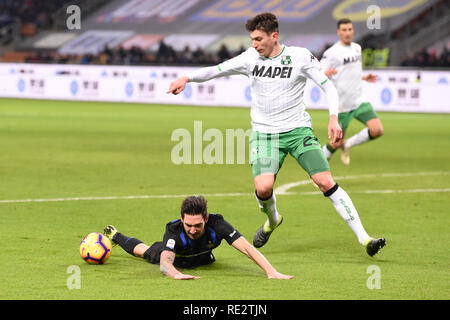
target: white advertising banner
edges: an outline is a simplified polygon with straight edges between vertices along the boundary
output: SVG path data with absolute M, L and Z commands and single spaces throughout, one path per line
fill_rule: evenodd
M 1 63 L 0 68 L 0 97 L 94 101 L 128 102 L 162 104 L 176 104 L 216 106 L 250 107 L 251 95 L 248 79 L 244 76 L 236 76 L 220 78 L 203 83 L 188 84 L 184 92 L 176 96 L 166 93 L 171 81 L 196 68 L 148 66 L 144 67 L 128 66 L 57 65 Z M 446 71 L 379 70 L 371 71 L 380 77 L 376 83 L 363 82 L 364 95 L 377 111 L 416 112 L 450 113 L 450 72 Z M 309 109 L 328 109 L 324 93 L 314 83 L 308 82 L 304 94 L 304 101 Z

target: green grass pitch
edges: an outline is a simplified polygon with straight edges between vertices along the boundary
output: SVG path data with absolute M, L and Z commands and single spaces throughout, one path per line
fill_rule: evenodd
M 258 266 L 224 242 L 214 251 L 217 261 L 211 265 L 187 271 L 202 278 L 191 281 L 175 281 L 161 274 L 158 267 L 129 255 L 119 247 L 115 247 L 106 265 L 88 265 L 79 257 L 78 246 L 83 236 L 91 232 L 101 232 L 106 224 L 112 224 L 125 234 L 150 243 L 162 239 L 166 222 L 179 217 L 180 204 L 185 194 L 206 194 L 210 212 L 219 212 L 250 241 L 265 218 L 259 211 L 253 195 L 254 190 L 250 167 L 246 164 L 173 164 L 170 153 L 176 144 L 170 137 L 176 128 L 184 128 L 193 133 L 194 121 L 202 121 L 203 131 L 213 127 L 224 133 L 226 129 L 248 129 L 250 125 L 249 108 L 225 108 L 1 99 L 0 105 L 0 232 L 2 239 L 0 262 L 0 299 L 221 299 L 225 300 L 266 299 L 449 299 L 450 277 L 449 225 L 450 157 L 450 114 L 379 113 L 386 131 L 383 137 L 352 150 L 350 167 L 342 166 L 338 153 L 330 162 L 332 173 L 338 183 L 349 193 L 369 234 L 387 238 L 387 246 L 374 258 L 368 257 L 350 229 L 335 211 L 330 201 L 322 196 L 311 183 L 303 183 L 288 190 L 293 194 L 278 195 L 278 208 L 286 220 L 261 251 L 280 272 L 295 275 L 293 280 L 268 280 Z M 308 179 L 307 174 L 288 156 L 277 178 L 276 187 Z M 327 111 L 310 111 L 316 134 L 323 144 L 326 140 Z M 80 289 L 69 289 L 71 270 L 79 267 Z M 355 121 L 351 123 L 348 134 L 358 132 L 363 126 Z M 373 282 L 371 270 L 376 267 L 378 282 Z M 12 202 L 10 200 L 43 199 L 39 201 Z M 127 196 L 150 196 L 126 200 Z

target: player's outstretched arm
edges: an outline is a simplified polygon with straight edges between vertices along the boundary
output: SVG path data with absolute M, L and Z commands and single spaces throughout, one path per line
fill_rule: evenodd
M 175 95 L 176 95 L 182 92 L 189 81 L 189 77 L 183 76 L 185 77 L 180 77 L 180 78 L 174 81 L 170 84 L 169 89 L 167 92 L 168 93 L 172 93 Z
M 212 79 L 224 76 L 233 74 L 233 72 L 228 70 L 223 70 L 218 66 L 213 66 L 209 67 L 205 67 L 198 69 L 187 76 L 181 77 L 171 83 L 167 92 L 176 95 L 182 92 L 188 82 L 197 82 L 199 83 L 211 80 Z
M 171 83 L 167 92 L 176 95 L 182 92 L 188 82 L 194 82 L 199 83 L 211 80 L 216 78 L 233 75 L 244 74 L 244 76 L 247 72 L 246 63 L 246 56 L 245 52 L 218 65 L 200 68 L 176 80 Z
M 179 271 L 174 267 L 173 263 L 175 259 L 175 253 L 174 253 L 170 251 L 166 250 L 161 253 L 160 260 L 160 271 L 167 276 L 172 278 L 176 280 L 199 279 L 200 277 L 184 274 Z
M 266 274 L 269 279 L 290 279 L 294 277 L 290 275 L 286 275 L 279 273 L 259 251 L 248 242 L 245 238 L 241 236 L 236 240 L 232 244 L 232 246 L 249 257 L 251 259 L 260 267 L 264 270 Z

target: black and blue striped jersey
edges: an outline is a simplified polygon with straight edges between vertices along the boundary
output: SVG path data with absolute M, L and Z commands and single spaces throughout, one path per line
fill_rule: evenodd
M 173 220 L 166 225 L 166 229 L 162 243 L 160 245 L 160 252 L 167 250 L 174 252 L 175 256 L 174 266 L 181 268 L 191 268 L 212 263 L 215 259 L 212 250 L 219 246 L 224 239 L 230 245 L 242 235 L 237 230 L 219 214 L 209 214 L 209 218 L 205 225 L 205 233 L 198 239 L 194 240 L 189 238 L 186 233 L 181 219 Z

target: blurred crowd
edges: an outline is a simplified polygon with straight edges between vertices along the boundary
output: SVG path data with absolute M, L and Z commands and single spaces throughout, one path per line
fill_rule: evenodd
M 236 51 L 229 50 L 226 45 L 221 45 L 220 49 L 216 52 L 210 52 L 198 47 L 193 51 L 188 45 L 181 51 L 174 50 L 172 46 L 168 45 L 161 41 L 158 50 L 154 51 L 146 51 L 139 47 L 134 46 L 127 49 L 121 46 L 114 48 L 104 47 L 102 51 L 97 54 L 71 55 L 57 53 L 48 51 L 32 52 L 25 58 L 25 62 L 34 63 L 57 63 L 88 64 L 117 65 L 148 65 L 152 64 L 175 65 L 206 65 L 217 64 L 229 59 L 243 52 L 246 48 L 242 47 Z
M 187 46 L 186 45 L 182 51 L 176 51 L 170 46 L 161 41 L 159 45 L 159 49 L 154 54 L 152 62 L 158 63 L 177 64 L 209 64 L 220 63 L 237 55 L 246 50 L 242 45 L 238 51 L 230 51 L 225 44 L 222 44 L 220 48 L 215 52 L 206 51 L 202 48 L 198 47 L 194 50 Z
M 206 51 L 199 46 L 193 51 L 188 45 L 181 51 L 176 51 L 170 46 L 161 41 L 158 50 L 150 52 L 136 46 L 126 49 L 123 47 L 111 48 L 105 47 L 99 54 L 70 55 L 47 51 L 32 52 L 25 58 L 25 62 L 33 63 L 86 64 L 111 65 L 212 65 L 220 63 L 234 57 L 247 49 L 243 47 L 236 51 L 229 50 L 226 45 L 222 45 L 218 51 L 214 52 Z M 423 49 L 417 53 L 413 53 L 402 61 L 401 66 L 408 67 L 446 68 L 450 67 L 450 52 L 446 46 L 438 56 L 435 49 Z M 366 64 L 367 50 L 365 50 L 363 56 L 363 61 L 364 67 L 383 67 L 387 66 L 387 62 L 383 65 L 377 65 L 373 63 Z M 376 56 L 376 50 L 369 50 L 371 55 Z M 378 60 L 376 58 L 369 56 L 370 61 Z M 316 57 L 320 58 L 321 54 L 319 52 Z
M 418 52 L 412 53 L 406 58 L 402 61 L 401 66 L 410 67 L 426 67 L 430 68 L 437 67 L 447 68 L 450 67 L 450 52 L 448 47 L 444 47 L 441 53 L 438 56 L 436 49 L 432 49 L 428 50 L 424 48 Z
M 23 23 L 34 23 L 39 28 L 47 28 L 53 26 L 52 13 L 54 12 L 70 1 L 71 0 L 57 0 L 47 1 L 25 0 L 0 0 L 0 25 L 3 26 L 17 20 Z
M 211 65 L 220 63 L 243 52 L 246 48 L 242 47 L 237 50 L 231 50 L 224 44 L 214 52 L 200 47 L 185 46 L 183 50 L 177 50 L 162 40 L 157 48 L 150 51 L 137 46 L 127 48 L 120 46 L 115 48 L 105 47 L 98 53 L 94 54 L 74 55 L 62 54 L 56 51 L 47 50 L 31 51 L 23 58 L 25 62 L 38 63 L 126 65 Z M 15 38 L 23 38 L 34 35 L 41 29 L 50 29 L 55 27 L 54 13 L 69 3 L 88 4 L 93 5 L 94 2 L 102 3 L 100 0 L 0 0 L 0 46 L 5 46 L 9 44 L 14 36 L 12 29 L 13 26 L 20 29 Z M 358 40 L 364 49 L 362 55 L 364 68 L 389 66 L 389 48 L 385 48 L 385 36 L 370 34 Z M 450 67 L 449 50 L 448 45 L 438 52 L 434 49 L 423 49 L 408 56 L 402 61 L 401 66 L 410 67 L 429 67 L 446 68 Z M 401 40 L 428 25 L 429 20 L 445 14 L 450 6 L 448 1 L 441 0 L 434 8 L 425 11 L 394 32 L 391 38 Z M 320 59 L 321 52 L 312 52 Z
M 72 0 L 53 0 L 49 1 L 27 0 L 0 0 L 0 27 L 3 28 L 17 23 L 21 30 L 20 34 L 25 36 L 30 35 L 34 35 L 38 30 L 51 28 L 54 24 L 54 22 L 52 14 Z

